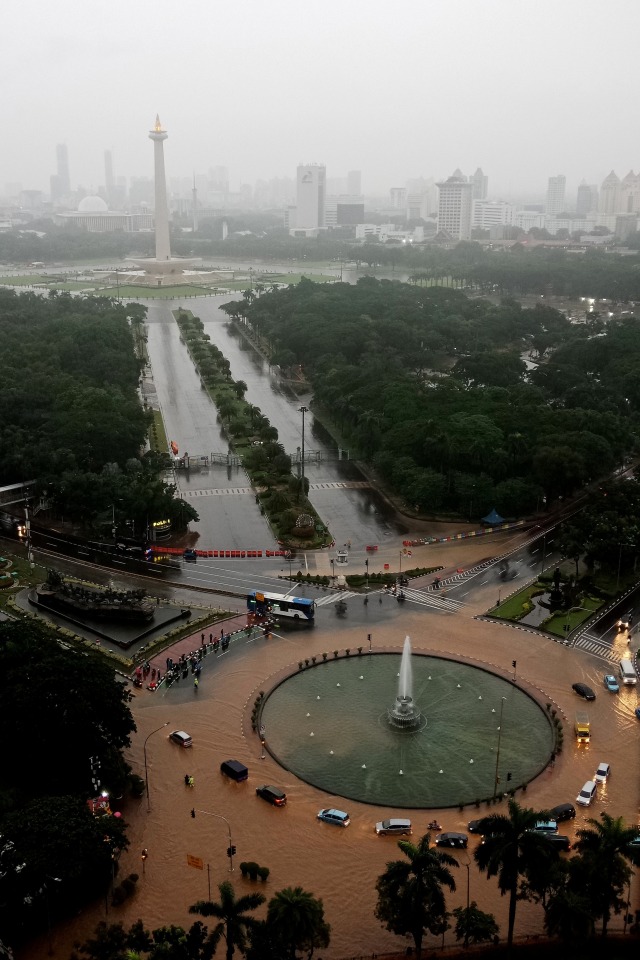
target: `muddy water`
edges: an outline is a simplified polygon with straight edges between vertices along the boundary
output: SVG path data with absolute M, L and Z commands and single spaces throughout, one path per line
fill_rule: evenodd
M 260 760 L 260 745 L 248 724 L 251 704 L 266 680 L 290 665 L 295 671 L 299 658 L 363 643 L 362 628 L 336 625 L 235 647 L 225 661 L 205 666 L 197 698 L 171 690 L 157 696 L 141 690 L 133 705 L 139 730 L 129 755 L 133 768 L 144 776 L 143 742 L 146 736 L 167 720 L 171 729 L 184 728 L 194 737 L 194 748 L 186 751 L 170 743 L 162 730 L 147 741 L 151 812 L 145 800 L 129 803 L 123 812 L 130 826 L 131 848 L 121 859 L 121 877 L 133 872 L 141 874 L 135 898 L 119 908 L 109 908 L 109 919 L 129 925 L 140 916 L 149 928 L 172 923 L 188 927 L 195 919 L 187 910 L 194 901 L 208 898 L 207 873 L 187 865 L 187 855 L 201 858 L 210 868 L 213 896 L 219 883 L 231 878 L 238 894 L 261 888 L 268 898 L 282 887 L 300 885 L 322 899 L 332 931 L 330 948 L 322 953 L 326 960 L 405 948 L 405 941 L 384 931 L 374 917 L 376 880 L 389 860 L 399 857 L 395 839 L 376 837 L 372 825 L 395 811 L 342 800 L 304 784 L 267 757 Z M 415 650 L 459 652 L 510 673 L 512 658 L 517 660 L 519 678 L 566 717 L 565 748 L 553 768 L 547 768 L 517 800 L 538 809 L 573 799 L 601 760 L 612 764 L 612 776 L 591 808 L 561 830 L 572 836 L 588 817 L 604 811 L 638 823 L 640 732 L 633 710 L 639 698 L 635 688 L 624 688 L 618 696 L 605 693 L 601 677 L 610 667 L 582 653 L 524 631 L 473 620 L 474 610 L 467 609 L 453 617 L 407 610 L 402 621 L 376 629 L 373 643 L 400 649 L 408 632 Z M 81 917 L 54 932 L 55 956 L 68 957 L 74 940 L 85 938 L 105 915 L 104 900 Z M 583 679 L 597 691 L 596 701 L 587 705 L 592 723 L 592 743 L 579 748 L 573 745 L 571 724 L 575 710 L 586 707 L 571 691 L 571 683 Z M 505 935 L 507 900 L 499 895 L 495 881 L 483 878 L 471 863 L 469 897 L 496 916 Z M 435 814 L 445 830 L 464 830 L 468 820 L 489 810 L 471 805 L 460 811 L 402 811 L 414 821 L 414 840 L 426 831 L 426 822 Z M 543 920 L 539 906 L 518 905 L 516 935 L 541 932 Z M 275 809 L 255 796 L 256 785 L 273 782 L 287 790 L 287 808 Z M 244 784 L 231 783 L 219 773 L 220 761 L 233 757 L 248 764 L 251 778 Z M 345 830 L 316 821 L 319 808 L 333 805 L 348 809 L 352 824 Z M 240 860 L 254 860 L 270 869 L 269 881 L 261 886 L 243 880 L 237 867 Z M 456 892 L 448 897 L 449 909 L 466 902 L 466 854 L 461 851 Z M 237 850 L 234 874 L 229 873 L 227 824 L 207 813 L 227 818 Z M 42 941 L 19 957 L 36 960 L 47 953 Z M 640 907 L 640 879 L 632 884 L 632 908 Z M 140 856 L 143 847 L 150 851 L 143 878 Z M 184 787 L 186 773 L 195 776 L 195 788 Z M 469 836 L 470 856 L 479 839 Z M 615 918 L 613 928 L 622 927 L 622 918 Z

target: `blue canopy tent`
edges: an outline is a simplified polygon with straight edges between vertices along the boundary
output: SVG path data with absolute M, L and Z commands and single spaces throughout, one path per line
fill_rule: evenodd
M 494 508 L 488 515 L 482 518 L 481 522 L 490 526 L 500 525 L 506 522 L 505 519 L 500 516 Z

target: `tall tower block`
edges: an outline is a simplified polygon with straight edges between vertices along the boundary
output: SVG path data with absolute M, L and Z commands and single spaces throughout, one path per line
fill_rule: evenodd
M 167 261 L 171 259 L 168 210 L 163 145 L 168 136 L 167 132 L 162 127 L 157 114 L 154 129 L 149 132 L 149 137 L 154 143 L 155 195 L 155 221 L 156 261 Z

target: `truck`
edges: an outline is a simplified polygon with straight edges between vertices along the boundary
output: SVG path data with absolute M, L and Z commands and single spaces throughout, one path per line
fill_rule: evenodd
M 577 712 L 575 719 L 575 732 L 577 743 L 588 743 L 590 740 L 590 723 L 588 714 L 585 712 Z

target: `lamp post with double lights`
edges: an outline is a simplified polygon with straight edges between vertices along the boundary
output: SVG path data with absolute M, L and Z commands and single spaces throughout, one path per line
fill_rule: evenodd
M 496 761 L 493 798 L 496 798 L 499 779 L 499 766 L 502 731 L 502 725 L 504 705 L 506 700 L 505 695 L 501 699 L 501 704 L 498 731 L 498 737 Z
M 151 807 L 150 806 L 149 783 L 147 757 L 147 743 L 151 736 L 168 726 L 171 721 L 167 721 L 159 727 L 152 731 L 145 739 L 143 748 L 145 775 L 145 785 L 147 797 L 147 812 L 150 812 Z
M 305 415 L 309 410 L 308 406 L 302 405 L 299 409 L 302 415 L 302 426 L 301 449 L 301 480 L 302 496 L 306 497 L 305 484 L 305 475 L 304 471 L 305 467 Z
M 195 819 L 197 813 L 209 816 L 223 821 L 226 823 L 228 832 L 228 842 L 227 855 L 230 861 L 230 872 L 233 872 L 233 857 L 236 852 L 236 847 L 233 845 L 230 822 L 226 817 L 200 809 L 192 808 L 191 811 L 191 816 Z

